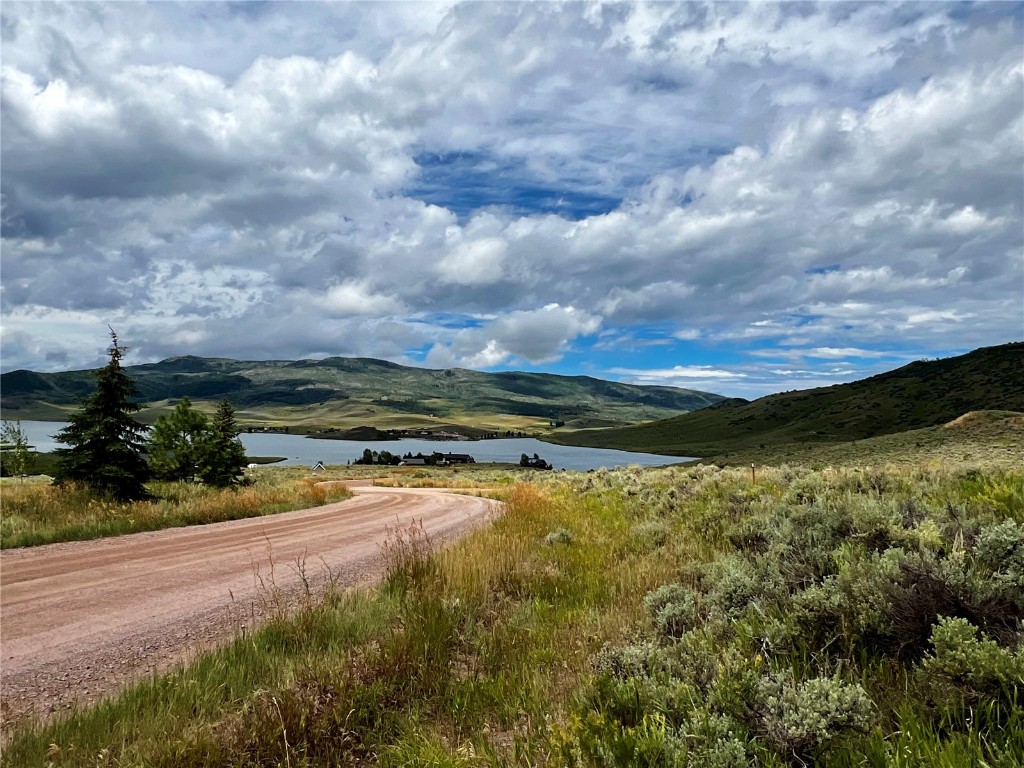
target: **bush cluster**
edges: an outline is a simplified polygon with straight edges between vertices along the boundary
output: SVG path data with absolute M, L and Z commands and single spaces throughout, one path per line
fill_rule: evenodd
M 835 473 L 783 469 L 766 472 L 760 483 L 741 482 L 739 473 L 703 467 L 684 471 L 597 473 L 573 481 L 582 493 L 622 493 L 638 520 L 657 520 L 678 536 L 702 536 L 716 544 L 702 565 L 651 591 L 644 600 L 647 621 L 631 645 L 604 649 L 594 660 L 595 681 L 585 708 L 556 739 L 560 755 L 568 762 L 583 765 L 827 765 L 859 753 L 866 762 L 880 764 L 901 760 L 894 753 L 915 739 L 909 753 L 954 755 L 1006 766 L 1022 758 L 1020 696 L 1024 671 L 1024 474 L 872 469 Z

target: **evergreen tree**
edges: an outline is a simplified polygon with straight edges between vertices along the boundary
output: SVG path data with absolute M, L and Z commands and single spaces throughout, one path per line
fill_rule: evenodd
M 156 477 L 166 480 L 192 482 L 196 479 L 207 462 L 211 439 L 208 420 L 203 414 L 193 409 L 189 399 L 185 396 L 171 414 L 158 418 L 153 427 L 148 448 L 150 467 Z
M 121 367 L 120 362 L 126 348 L 119 345 L 116 333 L 111 329 L 112 347 L 108 350 L 110 358 L 108 364 L 97 372 L 97 390 L 84 400 L 80 411 L 69 417 L 69 425 L 58 433 L 54 439 L 70 447 L 57 449 L 56 483 L 77 482 L 122 501 L 148 497 L 144 484 L 149 478 L 149 470 L 144 454 L 146 428 L 130 416 L 142 408 L 130 399 L 138 393 L 134 384 Z
M 201 476 L 206 484 L 219 487 L 228 487 L 241 482 L 247 462 L 244 447 L 238 437 L 239 429 L 235 420 L 234 409 L 225 398 L 219 405 L 211 427 L 207 451 Z

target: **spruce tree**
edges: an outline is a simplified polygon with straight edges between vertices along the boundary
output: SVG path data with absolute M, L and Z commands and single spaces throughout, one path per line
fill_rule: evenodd
M 172 413 L 158 418 L 152 430 L 148 447 L 150 467 L 155 477 L 164 480 L 194 482 L 206 465 L 211 448 L 211 437 L 208 420 L 203 414 L 193 409 L 189 400 L 186 396 L 181 400 Z
M 238 436 L 239 431 L 231 404 L 226 399 L 221 401 L 212 422 L 204 468 L 201 477 L 206 484 L 221 487 L 236 485 L 241 482 L 247 462 L 244 448 Z
M 69 417 L 69 425 L 57 434 L 55 439 L 68 447 L 56 449 L 57 463 L 54 481 L 58 484 L 70 482 L 81 483 L 100 493 L 122 501 L 146 498 L 148 494 L 143 484 L 149 479 L 149 470 L 144 454 L 146 428 L 130 416 L 142 407 L 131 400 L 137 393 L 135 385 L 121 367 L 120 362 L 126 349 L 119 344 L 116 333 L 111 329 L 112 347 L 108 350 L 110 359 L 107 365 L 97 372 L 97 390 L 83 401 L 81 410 Z

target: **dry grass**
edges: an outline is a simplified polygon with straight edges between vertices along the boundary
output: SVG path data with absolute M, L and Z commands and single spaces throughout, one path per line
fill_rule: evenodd
M 236 488 L 220 489 L 185 483 L 154 483 L 149 488 L 156 498 L 148 501 L 121 503 L 97 496 L 85 488 L 70 486 L 59 487 L 40 483 L 6 483 L 1 487 L 3 515 L 0 521 L 0 545 L 5 548 L 28 546 L 63 541 L 90 539 L 136 532 L 246 518 L 316 506 L 346 498 L 351 494 L 345 487 L 318 484 L 320 479 L 289 472 L 259 470 L 254 484 Z

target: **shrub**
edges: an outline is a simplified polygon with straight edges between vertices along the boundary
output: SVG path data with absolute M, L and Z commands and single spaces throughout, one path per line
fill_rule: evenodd
M 762 610 L 788 592 L 776 567 L 770 565 L 767 559 L 759 558 L 755 563 L 737 555 L 726 555 L 717 559 L 709 568 L 703 582 L 710 585 L 704 597 L 711 608 L 731 618 L 739 618 L 753 602 Z
M 681 565 L 682 581 L 650 591 L 644 598 L 650 640 L 615 652 L 605 649 L 597 666 L 604 677 L 589 702 L 603 725 L 588 732 L 587 765 L 672 764 L 663 750 L 659 761 L 643 762 L 634 746 L 651 713 L 663 713 L 669 732 L 658 744 L 686 746 L 670 758 L 686 766 L 794 763 L 882 764 L 897 754 L 912 765 L 941 754 L 943 764 L 971 764 L 983 758 L 998 766 L 1021 750 L 1019 736 L 1001 733 L 1016 726 L 1023 674 L 1020 619 L 1024 612 L 1024 525 L 1013 515 L 1015 478 L 999 484 L 1003 507 L 990 503 L 996 486 L 983 476 L 970 491 L 988 500 L 979 506 L 956 491 L 956 478 L 926 469 L 912 474 L 873 469 L 834 476 L 777 472 L 756 490 L 738 485 L 731 469 L 693 477 L 676 520 L 665 520 L 684 538 L 701 539 L 708 560 Z M 665 496 L 658 486 L 626 493 L 631 514 L 646 515 Z M 878 696 L 881 727 L 866 738 L 852 738 L 870 731 L 876 706 L 864 688 Z M 834 673 L 849 668 L 864 687 Z M 898 722 L 901 742 L 888 729 Z M 927 654 L 924 665 L 908 664 Z
M 1017 700 L 1018 690 L 1024 683 L 1024 642 L 1015 651 L 1001 647 L 993 640 L 986 637 L 978 638 L 978 629 L 965 619 L 943 617 L 933 631 L 930 639 L 935 651 L 923 662 L 921 673 L 925 683 L 936 701 L 951 704 L 1001 698 L 1011 704 Z
M 667 524 L 659 520 L 651 520 L 634 526 L 631 532 L 641 551 L 650 551 L 664 547 L 668 543 L 670 536 L 670 529 Z
M 933 627 L 941 616 L 965 618 L 991 634 L 1006 637 L 1016 634 L 1022 597 L 1015 591 L 1008 595 L 988 578 L 988 574 L 976 573 L 965 553 L 954 552 L 946 558 L 932 553 L 909 553 L 901 558 L 897 579 L 883 588 L 885 600 L 883 613 L 887 630 L 896 646 L 897 655 L 909 659 L 919 659 L 928 648 Z
M 747 768 L 750 764 L 744 742 L 734 737 L 726 737 L 716 741 L 704 751 L 697 751 L 689 763 L 692 766 L 700 766 L 708 768 Z
M 813 585 L 795 595 L 792 602 L 792 622 L 799 631 L 800 637 L 817 647 L 824 647 L 837 638 L 843 635 L 844 613 L 847 606 L 843 594 L 835 577 L 831 577 L 818 584 Z
M 563 527 L 560 527 L 546 535 L 545 540 L 545 544 L 552 546 L 561 544 L 568 545 L 573 543 L 575 537 L 571 531 Z
M 663 636 L 677 638 L 694 627 L 697 620 L 697 608 L 694 591 L 680 584 L 667 584 L 647 594 L 644 600 L 644 606 L 658 632 Z
M 836 679 L 819 677 L 802 682 L 767 675 L 758 687 L 759 707 L 758 717 L 754 727 L 767 741 L 801 764 L 808 762 L 814 754 L 838 737 L 851 732 L 866 732 L 871 724 L 873 703 L 860 685 L 843 683 Z
M 1018 601 L 1024 601 L 1024 526 L 1013 521 L 1007 520 L 999 524 L 985 528 L 980 532 L 976 544 L 975 554 L 978 566 L 983 569 L 991 572 L 990 578 L 999 591 L 1010 597 L 1016 597 Z M 1024 613 L 1024 605 L 1020 606 Z
M 677 642 L 665 649 L 670 656 L 673 674 L 685 682 L 695 686 L 704 696 L 710 691 L 718 680 L 721 667 L 720 662 L 720 644 L 714 634 L 706 629 L 700 629 L 683 634 Z
M 616 648 L 606 645 L 592 659 L 592 667 L 595 673 L 623 680 L 639 677 L 649 677 L 668 670 L 668 662 L 662 650 L 652 641 Z
M 748 553 L 762 553 L 766 552 L 773 538 L 774 521 L 762 516 L 751 516 L 742 519 L 731 526 L 726 532 L 726 536 L 731 545 L 736 549 Z

